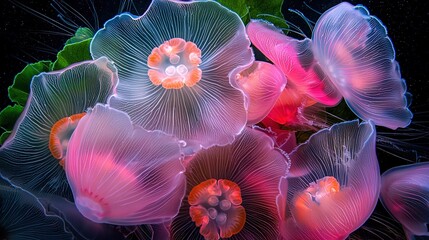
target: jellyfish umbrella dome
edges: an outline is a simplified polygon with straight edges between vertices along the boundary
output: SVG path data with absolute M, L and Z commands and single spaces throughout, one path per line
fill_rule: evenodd
M 105 55 L 118 67 L 119 83 L 116 94 L 108 101 L 110 105 L 129 114 L 133 122 L 148 130 L 159 130 L 172 135 L 186 142 L 188 151 L 191 154 L 202 147 L 207 148 L 214 145 L 224 145 L 232 142 L 235 136 L 243 130 L 247 121 L 247 102 L 244 94 L 235 81 L 235 74 L 250 66 L 253 61 L 253 55 L 243 22 L 238 15 L 214 1 L 180 1 L 154 0 L 144 14 L 138 17 L 127 13 L 121 14 L 106 22 L 103 28 L 96 33 L 89 48 L 94 59 Z
M 395 167 L 385 172 L 382 177 L 381 194 L 380 198 L 383 204 L 386 208 L 402 225 L 407 235 L 408 239 L 413 239 L 413 236 L 429 236 L 429 162 L 422 162 L 403 166 Z
M 86 116 L 81 119 L 70 140 L 65 171 L 73 193 L 76 206 L 83 215 L 95 222 L 122 225 L 133 225 L 162 223 L 169 220 L 177 214 L 185 189 L 184 167 L 181 162 L 181 153 L 179 141 L 171 136 L 159 131 L 147 131 L 138 126 L 133 125 L 128 115 L 120 111 L 98 103 L 93 109 L 89 110 Z
M 11 183 L 31 192 L 35 193 L 39 192 L 50 193 L 73 199 L 63 167 L 66 160 L 67 146 L 71 135 L 88 107 L 92 107 L 99 102 L 106 102 L 108 98 L 115 90 L 117 83 L 117 70 L 105 57 L 96 60 L 78 63 L 60 71 L 39 74 L 32 79 L 30 88 L 31 92 L 24 110 L 16 124 L 12 133 L 5 143 L 0 148 L 0 174 L 12 182 Z
M 259 49 L 272 61 L 280 67 L 289 80 L 298 86 L 297 90 L 305 93 L 314 100 L 328 106 L 336 105 L 342 96 L 353 112 L 363 120 L 372 121 L 377 125 L 383 126 L 393 129 L 407 126 L 411 123 L 412 114 L 408 108 L 410 101 L 410 94 L 406 92 L 405 80 L 401 78 L 399 64 L 395 60 L 395 51 L 386 29 L 379 19 L 370 15 L 367 9 L 361 5 L 355 6 L 345 2 L 335 6 L 323 13 L 315 25 L 311 39 L 297 40 L 285 35 L 271 24 L 261 21 L 253 21 L 248 24 L 247 31 L 253 44 Z
M 327 129 L 322 130 L 311 136 L 308 141 L 300 145 L 290 153 L 291 167 L 287 182 L 288 192 L 282 191 L 278 199 L 279 212 L 284 220 L 281 229 L 282 236 L 286 239 L 344 239 L 352 232 L 361 226 L 369 217 L 373 211 L 378 200 L 380 185 L 380 176 L 378 163 L 375 151 L 375 128 L 373 124 L 368 122 L 360 123 L 356 120 L 337 124 Z

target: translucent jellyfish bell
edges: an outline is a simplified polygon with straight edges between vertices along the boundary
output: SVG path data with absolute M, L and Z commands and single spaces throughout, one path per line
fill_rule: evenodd
M 317 60 L 313 56 L 310 39 L 298 40 L 283 34 L 283 32 L 271 24 L 260 20 L 252 20 L 246 27 L 248 35 L 253 44 L 278 67 L 282 70 L 283 74 L 287 77 L 288 83 L 293 89 L 301 94 L 305 94 L 315 101 L 331 106 L 335 105 L 341 100 L 341 96 L 317 64 Z
M 185 186 L 184 168 L 181 163 L 181 153 L 178 140 L 159 131 L 149 132 L 138 126 L 133 125 L 128 115 L 120 111 L 98 103 L 80 122 L 70 140 L 65 171 L 73 193 L 76 206 L 83 215 L 94 222 L 127 225 L 153 224 L 167 221 L 176 215 L 184 194 Z
M 235 136 L 241 132 L 246 124 L 247 107 L 244 95 L 235 82 L 235 74 L 253 63 L 253 53 L 242 22 L 238 15 L 214 1 L 195 1 L 187 2 L 181 1 L 155 0 L 142 16 L 138 17 L 127 14 L 122 14 L 106 22 L 105 26 L 95 34 L 90 48 L 93 59 L 105 55 L 117 65 L 120 82 L 116 93 L 108 103 L 113 107 L 128 113 L 134 122 L 146 129 L 163 131 L 185 141 L 190 154 L 202 147 L 207 148 L 214 145 L 224 145 L 233 141 Z
M 25 239 L 45 239 L 49 240 L 66 239 L 74 239 L 72 234 L 66 230 L 63 220 L 60 217 L 52 215 L 46 215 L 43 207 L 34 196 L 20 189 L 16 189 L 12 187 L 0 185 L 0 239 L 16 240 Z
M 326 11 L 319 19 L 314 28 L 312 39 L 313 43 L 312 47 L 315 58 L 356 115 L 365 120 L 372 120 L 375 124 L 394 129 L 408 126 L 411 121 L 412 115 L 408 108 L 410 94 L 406 93 L 405 80 L 401 78 L 399 65 L 395 60 L 395 51 L 386 29 L 379 19 L 370 15 L 367 9 L 361 5 L 355 6 L 345 2 Z
M 105 57 L 97 60 L 78 63 L 60 71 L 39 74 L 33 78 L 30 88 L 31 92 L 24 110 L 20 118 L 17 122 L 11 135 L 5 143 L 0 147 L 0 173 L 14 184 L 32 192 L 41 192 L 57 194 L 71 199 L 72 195 L 63 168 L 68 142 L 79 120 L 84 114 L 88 107 L 92 107 L 99 102 L 106 102 L 108 97 L 113 93 L 118 81 L 116 69 Z
M 361 5 L 355 6 L 344 2 L 326 11 L 318 20 L 313 31 L 312 39 L 297 40 L 287 36 L 270 24 L 260 21 L 253 21 L 248 24 L 247 31 L 253 44 L 281 69 L 288 79 L 288 83 L 314 100 L 328 106 L 336 105 L 343 96 L 353 112 L 363 120 L 372 121 L 377 125 L 383 126 L 393 129 L 408 126 L 411 121 L 412 115 L 408 108 L 410 101 L 410 94 L 406 92 L 406 83 L 401 77 L 399 65 L 395 60 L 395 51 L 392 43 L 383 24 L 375 17 L 370 15 L 367 9 Z
M 380 187 L 380 176 L 378 163 L 375 150 L 375 127 L 370 123 L 365 122 L 360 124 L 356 121 L 337 124 L 328 129 L 322 130 L 315 134 L 305 143 L 299 146 L 290 154 L 291 162 L 291 169 L 287 179 L 288 191 L 281 190 L 281 194 L 278 201 L 280 214 L 284 220 L 281 226 L 282 236 L 287 239 L 344 239 L 352 232 L 361 226 L 369 217 L 376 205 Z
M 220 147 L 214 147 L 197 152 L 186 166 L 187 191 L 178 215 L 174 218 L 171 224 L 171 239 L 217 239 L 221 238 L 242 239 L 277 239 L 279 235 L 278 225 L 279 221 L 276 204 L 276 199 L 278 192 L 279 184 L 287 174 L 289 163 L 283 152 L 274 147 L 274 142 L 263 132 L 249 128 L 245 128 L 242 134 L 238 136 L 232 144 Z
M 383 204 L 386 208 L 403 226 L 408 239 L 414 239 L 412 235 L 423 236 L 429 236 L 429 162 L 424 162 L 403 166 L 395 167 L 385 172 L 382 177 L 381 194 L 380 198 Z
M 277 101 L 278 98 L 282 92 L 286 85 L 286 78 L 276 66 L 266 62 L 255 61 L 249 68 L 235 75 L 238 86 L 245 92 L 248 99 L 248 117 L 247 124 L 250 125 L 258 123 L 267 116 Z

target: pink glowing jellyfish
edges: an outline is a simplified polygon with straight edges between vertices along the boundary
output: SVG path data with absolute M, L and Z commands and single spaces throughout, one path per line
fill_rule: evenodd
M 393 129 L 409 126 L 413 114 L 408 110 L 409 95 L 406 91 L 405 81 L 401 78 L 399 65 L 395 60 L 395 53 L 393 45 L 387 34 L 386 29 L 376 17 L 370 15 L 367 9 L 361 5 L 353 6 L 348 3 L 341 3 L 325 12 L 319 19 L 314 28 L 312 39 L 296 40 L 284 35 L 271 25 L 260 21 L 252 21 L 247 27 L 247 31 L 252 42 L 258 48 L 272 61 L 281 68 L 287 77 L 289 83 L 293 82 L 300 91 L 308 95 L 311 99 L 329 106 L 335 105 L 343 97 L 353 112 L 363 120 L 372 120 L 375 124 Z
M 269 113 L 274 106 L 285 87 L 287 82 L 285 77 L 279 69 L 275 65 L 265 62 L 259 61 L 255 61 L 250 67 L 239 73 L 235 77 L 238 85 L 245 93 L 248 99 L 248 117 L 247 124 L 250 125 L 255 124 L 263 120 Z
M 82 214 L 92 221 L 120 225 L 132 225 L 161 223 L 169 220 L 177 214 L 185 189 L 185 177 L 183 173 L 184 169 L 180 160 L 181 156 L 180 145 L 176 139 L 159 131 L 147 131 L 138 126 L 133 125 L 128 115 L 118 110 L 99 104 L 81 119 L 70 140 L 65 169 L 67 177 L 73 192 L 75 203 Z
M 291 162 L 291 168 L 287 179 L 288 191 L 281 190 L 278 200 L 280 217 L 284 220 L 281 226 L 282 236 L 286 239 L 344 239 L 352 232 L 361 226 L 369 217 L 374 209 L 378 199 L 380 186 L 380 173 L 375 148 L 375 128 L 372 123 L 365 122 L 360 124 L 357 120 L 333 125 L 331 128 L 322 130 L 315 134 L 305 143 L 300 145 L 290 154 Z
M 317 62 L 313 57 L 311 46 L 311 40 L 307 39 L 300 41 L 284 35 L 282 31 L 267 23 L 262 21 L 252 20 L 247 26 L 247 32 L 252 43 L 269 59 L 277 66 L 278 66 L 286 77 L 288 81 L 287 85 L 268 117 L 277 122 L 283 124 L 292 124 L 305 122 L 302 115 L 302 112 L 304 108 L 312 105 L 317 102 L 330 106 L 337 104 L 340 100 L 341 96 L 330 82 L 326 80 L 327 77 L 317 64 Z
M 245 96 L 235 82 L 235 75 L 253 62 L 253 53 L 242 22 L 238 15 L 213 1 L 196 1 L 186 2 L 182 1 L 154 0 L 144 15 L 138 17 L 127 14 L 122 14 L 106 22 L 105 26 L 95 34 L 90 48 L 93 59 L 104 55 L 114 62 L 117 67 L 120 81 L 117 92 L 109 101 L 110 105 L 129 114 L 133 122 L 149 130 L 160 130 L 173 135 L 186 142 L 189 155 L 202 147 L 207 148 L 214 145 L 224 145 L 233 141 L 235 136 L 243 130 L 247 121 L 247 105 Z
M 199 151 L 186 165 L 187 191 L 178 215 L 173 220 L 171 224 L 171 239 L 212 239 L 216 240 L 220 238 L 243 239 L 277 239 L 279 232 L 278 228 L 279 218 L 277 213 L 276 200 L 279 184 L 287 174 L 289 163 L 283 152 L 275 148 L 272 140 L 265 133 L 247 127 L 236 139 L 232 144 L 220 147 L 218 146 Z
M 50 193 L 73 199 L 65 174 L 63 167 L 66 160 L 66 153 L 69 140 L 81 117 L 85 115 L 86 108 L 93 107 L 97 102 L 106 103 L 108 97 L 113 94 L 118 81 L 116 68 L 105 58 L 101 58 L 94 61 L 89 61 L 78 63 L 60 71 L 39 74 L 33 78 L 30 87 L 31 91 L 23 113 L 15 125 L 13 132 L 6 142 L 0 147 L 0 173 L 14 184 L 31 192 L 39 192 Z
M 383 174 L 382 178 L 381 193 L 380 197 L 383 204 L 390 213 L 402 224 L 408 239 L 414 239 L 414 235 L 421 236 L 429 236 L 429 162 L 423 162 L 409 165 L 396 167 L 389 170 Z

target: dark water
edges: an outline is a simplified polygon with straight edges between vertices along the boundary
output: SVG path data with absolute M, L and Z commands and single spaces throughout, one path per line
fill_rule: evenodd
M 378 152 L 382 172 L 391 167 L 416 161 L 428 161 L 429 145 L 429 137 L 420 137 L 428 134 L 429 118 L 429 51 L 428 45 L 429 41 L 429 1 L 423 0 L 370 0 L 356 1 L 352 0 L 352 4 L 362 4 L 368 8 L 371 14 L 377 16 L 385 25 L 396 49 L 396 59 L 401 67 L 402 76 L 406 79 L 409 92 L 413 94 L 411 109 L 415 116 L 411 129 L 397 131 L 393 138 L 412 144 L 398 146 L 409 149 L 415 148 L 415 152 L 402 153 L 402 149 L 390 151 L 409 161 L 394 156 L 383 151 Z M 53 21 L 47 22 L 26 11 L 16 0 L 0 0 L 1 19 L 0 26 L 0 37 L 2 44 L 0 75 L 0 109 L 11 103 L 7 97 L 7 87 L 12 83 L 14 75 L 20 71 L 26 64 L 42 60 L 50 60 L 55 59 L 55 55 L 62 47 L 64 43 L 71 35 L 73 27 L 58 27 Z M 404 237 L 400 227 L 379 205 L 376 210 L 376 215 L 384 224 L 379 225 L 373 217 L 366 225 L 350 237 L 353 239 L 400 239 Z M 93 27 L 101 27 L 105 21 L 117 14 L 120 7 L 119 0 L 105 1 L 94 1 L 99 21 L 98 26 L 94 19 L 94 14 L 88 6 L 89 1 L 81 0 L 74 3 L 70 0 L 68 3 L 90 22 Z M 319 14 L 312 10 L 301 0 L 286 0 L 283 7 L 285 18 L 300 26 L 309 37 L 311 32 L 300 17 L 288 11 L 289 8 L 301 10 L 310 20 L 316 21 Z M 38 12 L 42 15 L 62 23 L 53 7 L 51 0 L 20 0 L 26 6 Z M 317 11 L 322 12 L 339 3 L 339 0 L 308 0 L 306 4 Z M 149 4 L 149 1 L 135 1 L 131 11 L 135 14 L 142 14 Z M 66 18 L 75 20 L 77 24 L 86 26 L 79 18 L 77 14 L 72 14 Z M 384 129 L 379 132 L 393 133 Z M 412 140 L 406 140 L 412 137 L 418 137 Z M 380 227 L 380 231 L 373 230 Z M 389 229 L 386 224 L 394 229 Z

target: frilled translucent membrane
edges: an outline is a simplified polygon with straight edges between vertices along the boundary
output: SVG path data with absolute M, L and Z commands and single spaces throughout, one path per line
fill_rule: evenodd
M 381 193 L 381 200 L 383 204 L 387 209 L 403 226 L 407 235 L 408 239 L 414 239 L 412 235 L 429 236 L 429 162 L 423 162 L 425 163 L 420 163 L 392 168 L 383 174 L 382 178 Z
M 73 239 L 73 235 L 65 229 L 64 223 L 60 217 L 51 215 L 47 216 L 43 207 L 34 196 L 22 190 L 6 186 L 0 185 L 0 239 L 16 240 L 27 239 L 45 239 L 50 240 L 65 239 Z
M 315 134 L 305 143 L 299 146 L 290 154 L 291 162 L 291 169 L 287 180 L 288 188 L 287 192 L 281 189 L 281 194 L 279 198 L 279 208 L 280 214 L 284 221 L 281 225 L 282 236 L 287 239 L 344 239 L 352 232 L 361 226 L 369 217 L 376 205 L 380 187 L 380 173 L 375 148 L 376 133 L 373 124 L 365 122 L 360 124 L 357 120 L 334 125 L 330 128 L 322 130 Z
M 187 192 L 178 215 L 173 219 L 171 226 L 171 239 L 202 239 L 204 235 L 206 239 L 217 239 L 222 236 L 222 230 L 229 230 L 236 232 L 230 239 L 277 239 L 279 232 L 278 228 L 279 220 L 276 204 L 276 199 L 280 182 L 287 175 L 289 163 L 283 152 L 275 148 L 273 142 L 265 133 L 246 127 L 242 134 L 238 136 L 232 144 L 221 147 L 216 146 L 208 149 L 199 151 L 187 164 L 185 173 L 187 180 Z M 226 212 L 228 207 L 234 208 L 233 212 Z M 244 220 L 244 227 L 239 231 L 233 231 L 239 229 Z M 231 204 L 231 207 L 227 201 L 221 202 L 227 198 Z M 228 199 L 228 193 L 234 194 Z M 228 219 L 236 220 L 228 223 Z M 226 220 L 225 225 L 221 224 Z M 227 191 L 228 186 L 231 191 Z M 200 224 L 200 228 L 195 226 Z M 214 207 L 213 211 L 210 206 Z
M 331 106 L 335 105 L 340 101 L 341 96 L 332 84 L 324 72 L 319 67 L 316 60 L 313 55 L 311 41 L 310 39 L 298 40 L 284 35 L 282 31 L 276 28 L 272 24 L 265 22 L 256 20 L 252 20 L 247 26 L 247 32 L 252 43 L 279 68 L 280 68 L 287 78 L 289 86 L 300 94 L 304 94 L 321 103 Z
M 149 132 L 138 126 L 133 125 L 128 115 L 120 111 L 98 103 L 80 122 L 70 140 L 65 170 L 74 196 L 75 203 L 82 214 L 93 221 L 121 225 L 153 224 L 167 221 L 177 214 L 184 193 L 185 183 L 184 168 L 181 163 L 181 153 L 179 143 L 176 139 L 159 131 Z
M 80 119 L 86 114 L 84 113 L 79 113 L 60 119 L 52 126 L 49 138 L 49 149 L 53 157 L 60 160 L 60 164 L 63 168 L 65 161 L 65 157 L 67 150 L 68 142 L 71 136 L 78 124 Z
M 366 8 L 360 5 L 356 6 L 344 2 L 326 11 L 316 23 L 313 33 L 313 51 L 315 57 L 338 90 L 343 96 L 353 112 L 363 120 L 372 120 L 375 124 L 394 129 L 407 126 L 411 122 L 412 114 L 408 109 L 409 95 L 406 91 L 406 82 L 401 77 L 399 65 L 395 60 L 395 50 L 384 25 L 375 16 L 371 16 Z
M 215 145 L 223 145 L 232 142 L 235 136 L 242 131 L 247 121 L 246 116 L 247 105 L 243 94 L 236 85 L 234 76 L 242 67 L 246 67 L 252 63 L 253 55 L 242 21 L 238 15 L 213 1 L 194 1 L 190 2 L 180 1 L 157 0 L 152 2 L 146 13 L 139 17 L 128 14 L 122 14 L 106 22 L 105 26 L 95 34 L 90 47 L 93 58 L 106 56 L 114 62 L 118 69 L 120 82 L 116 93 L 109 102 L 112 107 L 127 112 L 135 123 L 149 130 L 160 130 L 186 141 L 188 149 L 192 152 L 202 147 L 206 148 Z M 175 49 L 177 43 L 180 51 L 183 41 L 192 48 L 167 57 L 166 51 Z
M 255 124 L 265 118 L 273 107 L 286 85 L 286 79 L 283 73 L 275 66 L 267 62 L 255 61 L 249 68 L 237 74 L 236 75 L 236 80 L 241 89 L 245 92 L 249 100 L 248 103 L 248 119 L 247 121 L 248 125 Z
M 106 102 L 108 97 L 113 93 L 118 81 L 116 69 L 105 57 L 94 61 L 83 62 L 56 72 L 43 73 L 34 77 L 31 83 L 31 92 L 24 110 L 14 129 L 12 134 L 0 149 L 0 173 L 14 184 L 32 192 L 41 192 L 57 194 L 72 199 L 72 195 L 63 168 L 50 150 L 51 133 L 54 127 L 60 120 L 85 111 L 88 107 L 92 107 L 99 102 Z M 59 152 L 64 155 L 72 128 L 65 130 L 61 136 L 61 142 L 57 145 Z

